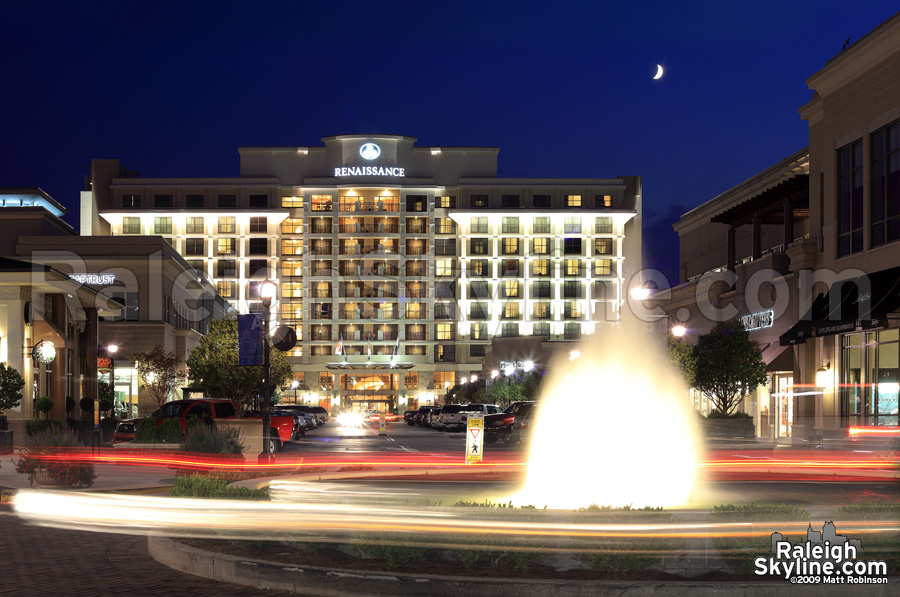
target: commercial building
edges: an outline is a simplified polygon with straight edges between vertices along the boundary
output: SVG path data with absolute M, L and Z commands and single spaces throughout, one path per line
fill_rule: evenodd
M 847 437 L 850 428 L 898 426 L 898 389 L 900 385 L 900 355 L 897 325 L 900 321 L 900 111 L 900 13 L 842 51 L 806 81 L 814 96 L 799 112 L 809 125 L 809 146 L 685 215 L 675 226 L 680 242 L 682 284 L 658 294 L 653 303 L 660 305 L 671 320 L 686 324 L 689 338 L 707 332 L 716 321 L 742 316 L 761 348 L 770 372 L 768 384 L 746 400 L 742 409 L 755 417 L 758 436 L 779 440 L 805 442 Z
M 121 236 L 152 234 L 163 236 L 196 270 L 209 277 L 240 312 L 263 312 L 258 284 L 268 277 L 280 286 L 272 322 L 294 327 L 300 342 L 288 355 L 299 384 L 296 400 L 331 406 L 404 409 L 433 402 L 458 380 L 478 373 L 492 337 L 541 336 L 552 342 L 578 338 L 620 318 L 624 283 L 641 268 L 641 189 L 639 176 L 598 179 L 498 178 L 496 147 L 418 147 L 412 137 L 379 135 L 344 135 L 324 138 L 322 147 L 241 147 L 240 177 L 224 179 L 142 179 L 115 160 L 94 160 L 89 185 L 82 196 L 82 235 Z

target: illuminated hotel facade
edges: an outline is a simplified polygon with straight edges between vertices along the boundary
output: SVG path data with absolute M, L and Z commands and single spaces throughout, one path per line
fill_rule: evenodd
M 344 407 L 406 409 L 438 401 L 448 388 L 480 371 L 486 349 L 494 337 L 541 336 L 551 341 L 577 339 L 620 320 L 625 285 L 641 267 L 641 184 L 639 176 L 598 179 L 497 178 L 497 147 L 417 147 L 411 136 L 347 135 L 323 138 L 323 147 L 241 147 L 240 178 L 146 179 L 124 169 L 117 160 L 95 160 L 81 203 L 82 235 L 162 235 L 199 272 L 203 272 L 240 313 L 263 311 L 258 284 L 267 277 L 279 285 L 271 323 L 295 328 L 299 342 L 288 355 L 298 381 L 296 390 L 283 389 L 283 400 Z

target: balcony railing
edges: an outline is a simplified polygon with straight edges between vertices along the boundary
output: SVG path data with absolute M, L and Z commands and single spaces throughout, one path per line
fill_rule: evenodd
M 395 224 L 361 224 L 356 223 L 352 224 L 343 224 L 339 226 L 340 233 L 349 234 L 395 234 L 399 232 L 399 226 Z
M 318 289 L 311 293 L 312 298 L 322 299 L 327 298 L 332 298 L 333 293 L 332 290 L 318 290 Z
M 332 268 L 313 268 L 311 274 L 313 276 L 320 277 L 324 276 L 329 278 L 332 274 Z
M 399 273 L 399 269 L 397 266 L 387 265 L 380 265 L 372 267 L 367 267 L 359 265 L 361 266 L 347 267 L 341 267 L 339 271 L 340 275 L 345 276 L 397 276 Z
M 352 319 L 375 320 L 386 320 L 397 319 L 397 311 L 384 309 L 377 310 L 357 309 L 346 309 L 341 312 L 341 319 Z
M 311 332 L 308 338 L 312 341 L 332 341 L 332 336 L 331 332 Z
M 333 252 L 333 248 L 330 246 L 311 246 L 310 253 L 314 255 L 331 255 Z
M 425 276 L 427 275 L 425 267 L 414 267 L 406 266 L 406 276 L 412 276 L 416 277 L 421 276 Z
M 366 245 L 353 244 L 340 247 L 340 255 L 356 255 L 379 254 L 396 254 L 397 252 L 396 246 L 392 245 Z
M 406 225 L 406 233 L 424 234 L 428 232 L 427 225 L 421 224 L 419 225 Z
M 423 289 L 406 289 L 406 296 L 409 298 L 427 298 L 427 290 Z
M 427 247 L 423 246 L 406 246 L 406 255 L 427 255 Z
M 331 234 L 333 229 L 332 225 L 315 225 L 315 224 L 311 226 L 311 232 L 315 234 Z
M 407 332 L 404 338 L 408 341 L 424 341 L 428 340 L 428 336 L 427 332 Z

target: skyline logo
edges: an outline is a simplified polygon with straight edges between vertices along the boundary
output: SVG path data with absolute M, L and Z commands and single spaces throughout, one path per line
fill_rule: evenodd
M 369 142 L 362 145 L 359 152 L 362 158 L 367 160 L 371 160 L 375 159 L 379 157 L 381 153 L 380 147 L 374 143 Z

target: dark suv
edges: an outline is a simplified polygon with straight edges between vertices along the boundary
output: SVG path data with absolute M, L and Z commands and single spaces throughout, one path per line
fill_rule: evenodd
M 487 443 L 494 443 L 501 438 L 508 439 L 505 435 L 513 430 L 513 424 L 516 418 L 520 413 L 523 415 L 537 402 L 533 401 L 518 401 L 510 404 L 500 413 L 485 416 L 484 421 L 484 441 Z

